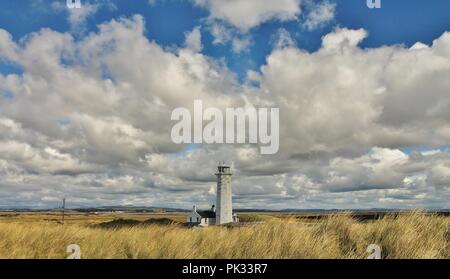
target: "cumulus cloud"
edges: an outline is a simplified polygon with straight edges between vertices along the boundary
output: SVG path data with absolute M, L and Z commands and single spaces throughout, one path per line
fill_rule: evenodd
M 183 148 L 172 143 L 170 139 L 170 112 L 176 107 L 193 105 L 193 100 L 197 98 L 220 107 L 233 101 L 228 95 L 233 93 L 236 82 L 233 75 L 221 63 L 187 49 L 180 49 L 175 52 L 167 51 L 145 38 L 143 18 L 136 16 L 128 19 L 114 20 L 99 26 L 99 31 L 75 42 L 71 35 L 46 29 L 30 34 L 21 46 L 14 42 L 6 30 L 1 30 L 0 56 L 7 61 L 14 61 L 24 68 L 24 74 L 0 75 L 0 91 L 11 92 L 12 97 L 8 99 L 0 98 L 1 111 L 2 147 L 0 153 L 6 169 L 22 173 L 28 178 L 21 180 L 36 187 L 57 187 L 57 181 L 64 180 L 64 185 L 69 184 L 70 178 L 59 176 L 72 176 L 75 190 L 79 179 L 87 179 L 86 192 L 91 184 L 96 185 L 92 190 L 104 187 L 103 173 L 108 172 L 114 177 L 128 176 L 130 172 L 135 172 L 133 181 L 140 181 L 138 177 L 145 177 L 142 187 L 177 189 L 174 185 L 183 185 L 183 179 L 152 172 L 146 158 L 151 154 L 174 153 Z M 43 178 L 55 181 L 54 186 L 45 185 Z M 18 179 L 12 178 L 3 180 L 4 185 Z
M 281 138 L 285 138 L 283 147 L 291 152 L 300 153 L 315 151 L 337 152 L 351 149 L 356 150 L 373 146 L 396 148 L 414 145 L 439 146 L 448 144 L 449 139 L 446 133 L 448 126 L 449 116 L 447 112 L 449 107 L 448 82 L 442 77 L 449 75 L 449 58 L 441 46 L 448 40 L 449 33 L 445 33 L 429 47 L 421 49 L 410 49 L 400 46 L 381 47 L 376 49 L 362 49 L 357 46 L 368 34 L 363 30 L 336 29 L 333 33 L 324 36 L 322 48 L 312 54 L 295 48 L 276 49 L 267 59 L 267 64 L 261 68 L 261 80 L 262 90 L 270 93 L 274 103 L 280 105 L 281 117 Z
M 193 0 L 196 4 L 207 9 L 210 13 L 210 18 L 213 19 L 223 20 L 235 27 L 244 32 L 265 22 L 273 19 L 282 21 L 295 20 L 301 11 L 300 6 L 300 0 L 268 0 L 264 1 L 256 0 L 246 0 L 242 1 L 236 0 L 227 1 L 215 0 Z
M 239 53 L 244 52 L 248 50 L 252 42 L 250 38 L 248 37 L 243 37 L 241 38 L 234 38 L 232 41 L 232 49 L 234 53 Z
M 83 25 L 87 18 L 92 15 L 96 13 L 99 7 L 98 5 L 90 4 L 85 4 L 80 7 L 82 8 L 74 9 L 69 9 L 69 21 L 73 28 L 78 28 Z
M 30 34 L 19 43 L 14 41 L 8 31 L 0 29 L 0 59 L 17 63 L 23 68 L 23 74 L 0 74 L 0 92 L 11 92 L 10 98 L 0 97 L 0 186 L 1 206 L 21 205 L 52 206 L 63 196 L 69 196 L 73 204 L 86 206 L 124 204 L 187 207 L 194 203 L 206 206 L 214 201 L 214 165 L 224 160 L 233 164 L 235 201 L 238 207 L 302 208 L 399 207 L 447 207 L 450 194 L 450 155 L 439 148 L 450 143 L 450 84 L 447 78 L 450 74 L 450 33 L 444 33 L 429 46 L 419 43 L 410 48 L 395 45 L 365 50 L 358 45 L 369 35 L 365 30 L 336 29 L 323 37 L 321 48 L 313 53 L 297 48 L 284 31 L 279 31 L 279 47 L 275 47 L 259 70 L 249 73 L 249 79 L 259 81 L 257 86 L 250 82 L 239 83 L 223 63 L 199 53 L 201 38 L 195 29 L 186 35 L 186 47 L 168 50 L 145 37 L 144 20 L 140 15 L 107 22 L 98 26 L 98 31 L 75 40 L 71 34 L 44 29 Z M 192 109 L 194 99 L 201 99 L 205 105 L 221 108 L 243 106 L 247 102 L 259 107 L 280 107 L 280 153 L 269 156 L 260 154 L 254 145 L 202 145 L 184 151 L 185 146 L 172 144 L 170 114 L 177 106 Z M 405 154 L 401 149 L 412 146 L 427 146 L 435 148 L 433 152 Z
M 336 4 L 326 1 L 320 3 L 314 4 L 313 2 L 309 1 L 307 6 L 309 7 L 309 11 L 307 14 L 303 24 L 308 30 L 313 30 L 327 23 L 328 23 L 334 19 L 335 15 Z
M 102 8 L 106 8 L 111 11 L 118 9 L 115 4 L 112 0 L 81 1 L 81 8 L 68 8 L 65 1 L 53 1 L 48 9 L 47 6 L 48 3 L 44 3 L 44 1 L 40 0 L 32 3 L 33 6 L 42 11 L 47 13 L 52 12 L 62 13 L 67 13 L 67 19 L 71 27 L 71 31 L 76 33 L 80 33 L 85 31 L 86 26 L 86 22 L 88 18 L 94 15 Z
M 11 62 L 17 62 L 18 58 L 18 48 L 14 42 L 13 42 L 11 34 L 9 34 L 6 30 L 0 29 L 0 59 L 5 61 L 7 60 Z
M 251 37 L 250 30 L 270 20 L 287 21 L 302 21 L 302 23 L 307 29 L 312 30 L 331 22 L 334 18 L 336 4 L 326 1 L 321 2 L 292 0 L 275 1 L 269 0 L 264 1 L 254 0 L 236 1 L 194 0 L 196 4 L 207 9 L 210 14 L 207 21 L 208 27 L 213 37 L 213 44 L 226 44 L 230 42 L 233 52 L 238 54 L 249 49 L 252 41 Z M 281 43 L 292 43 L 292 38 L 283 32 L 281 39 L 285 41 Z M 306 8 L 307 14 L 302 15 L 302 8 Z
M 195 27 L 192 31 L 185 34 L 185 46 L 190 49 L 196 52 L 200 52 L 202 49 L 203 48 L 201 40 L 201 36 L 200 27 Z
M 291 35 L 286 29 L 282 28 L 281 28 L 277 30 L 277 32 L 272 39 L 273 41 L 273 47 L 276 48 L 294 47 L 296 44 L 295 39 L 293 39 Z
M 233 35 L 233 31 L 222 24 L 215 23 L 210 26 L 210 31 L 214 38 L 213 43 L 214 44 L 224 44 L 232 40 Z
M 215 23 L 209 24 L 208 28 L 213 36 L 213 45 L 225 45 L 229 43 L 231 44 L 231 49 L 233 53 L 237 54 L 248 51 L 252 44 L 252 40 L 251 35 L 247 34 L 242 34 L 234 29 L 230 28 L 225 25 L 220 23 L 214 22 Z

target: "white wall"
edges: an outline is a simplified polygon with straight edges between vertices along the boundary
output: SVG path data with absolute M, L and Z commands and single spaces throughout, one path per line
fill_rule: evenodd
M 201 221 L 201 215 L 194 211 L 191 211 L 187 216 L 187 222 L 192 222 L 196 223 Z
M 217 195 L 216 224 L 222 224 L 229 223 L 233 222 L 232 213 L 232 193 L 231 178 L 231 174 L 219 174 L 217 177 Z
M 214 218 L 202 218 L 201 221 L 200 225 L 202 226 L 206 226 L 213 225 L 216 223 L 216 219 Z

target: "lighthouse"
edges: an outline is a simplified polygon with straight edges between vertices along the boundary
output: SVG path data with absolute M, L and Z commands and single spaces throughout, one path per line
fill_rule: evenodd
M 217 192 L 216 215 L 216 223 L 217 225 L 229 223 L 233 222 L 232 201 L 232 193 L 231 178 L 232 174 L 229 166 L 223 164 L 219 164 L 217 174 L 216 172 L 217 180 Z
M 202 226 L 217 225 L 233 223 L 239 223 L 239 217 L 235 212 L 233 215 L 232 201 L 231 174 L 230 166 L 225 165 L 225 163 L 220 163 L 215 174 L 217 177 L 217 198 L 216 205 L 212 205 L 211 209 L 206 211 L 197 211 L 197 208 L 194 204 L 192 211 L 187 216 L 187 223 L 193 226 Z

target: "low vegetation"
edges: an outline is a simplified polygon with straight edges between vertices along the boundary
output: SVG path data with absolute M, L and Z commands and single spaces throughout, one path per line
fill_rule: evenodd
M 115 216 L 103 217 L 90 216 L 67 218 L 66 225 L 57 224 L 55 217 L 35 216 L 29 219 L 16 216 L 0 219 L 0 258 L 67 258 L 66 247 L 70 244 L 78 244 L 81 248 L 81 258 L 264 258 L 367 258 L 368 254 L 366 250 L 369 244 L 378 244 L 382 249 L 382 258 L 450 258 L 450 217 L 432 215 L 419 212 L 414 212 L 397 216 L 389 215 L 376 220 L 362 221 L 355 219 L 349 214 L 338 214 L 330 215 L 315 221 L 303 221 L 298 216 L 280 217 L 267 215 L 259 217 L 254 215 L 245 217 L 250 221 L 265 221 L 261 224 L 253 224 L 248 226 L 195 228 L 186 227 L 179 221 L 163 216 L 148 219 L 148 215 L 132 219 L 119 219 Z

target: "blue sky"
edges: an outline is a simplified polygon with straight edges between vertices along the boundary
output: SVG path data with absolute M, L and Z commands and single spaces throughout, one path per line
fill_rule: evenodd
M 189 0 L 157 0 L 150 4 L 148 0 L 125 1 L 121 0 L 109 0 L 110 5 L 101 5 L 95 13 L 87 18 L 82 32 L 73 32 L 65 10 L 54 10 L 51 3 L 58 2 L 65 5 L 65 0 L 17 1 L 1 0 L 0 21 L 0 28 L 8 30 L 16 41 L 31 33 L 47 27 L 60 32 L 72 32 L 76 39 L 97 30 L 98 25 L 107 21 L 136 14 L 144 16 L 146 24 L 146 35 L 149 40 L 156 41 L 159 45 L 169 48 L 183 47 L 186 33 L 199 25 L 202 38 L 203 54 L 223 61 L 237 76 L 240 81 L 244 81 L 248 70 L 258 70 L 261 65 L 265 64 L 266 58 L 273 48 L 274 34 L 281 28 L 286 29 L 294 40 L 297 47 L 312 52 L 317 50 L 321 44 L 321 38 L 337 27 L 356 29 L 362 28 L 370 33 L 360 46 L 364 48 L 374 48 L 386 45 L 402 44 L 409 47 L 418 41 L 429 44 L 447 30 L 450 25 L 450 1 L 444 0 L 423 1 L 419 0 L 383 0 L 381 9 L 368 9 L 365 0 L 332 0 L 326 1 L 337 5 L 333 19 L 313 30 L 306 29 L 301 23 L 301 19 L 283 22 L 273 19 L 258 25 L 244 35 L 252 41 L 247 49 L 239 53 L 233 52 L 229 44 L 215 44 L 207 23 L 208 11 Z M 20 67 L 14 64 L 0 61 L 0 73 L 21 73 Z M 82 0 L 82 3 L 105 3 L 105 0 Z M 408 154 L 417 148 L 412 147 L 403 149 Z M 11 98 L 10 94 L 4 93 L 3 96 Z M 417 150 L 422 150 L 427 147 L 418 147 Z M 315 0 L 316 3 L 324 2 Z
M 146 21 L 146 36 L 164 47 L 183 46 L 185 33 L 191 31 L 194 27 L 202 25 L 202 33 L 203 53 L 214 58 L 223 58 L 227 64 L 242 80 L 249 69 L 257 70 L 265 61 L 266 57 L 273 48 L 273 36 L 280 27 L 286 29 L 296 41 L 297 46 L 308 51 L 315 51 L 320 47 L 321 37 L 337 26 L 352 28 L 363 28 L 369 32 L 369 37 L 363 42 L 362 47 L 378 47 L 384 45 L 403 44 L 410 46 L 418 41 L 429 44 L 446 30 L 450 24 L 450 2 L 446 0 L 425 1 L 421 0 L 383 0 L 381 9 L 368 9 L 365 0 L 331 0 L 327 1 L 336 4 L 335 18 L 326 24 L 312 31 L 305 28 L 297 21 L 281 22 L 275 19 L 271 20 L 253 28 L 249 32 L 252 43 L 247 50 L 237 54 L 232 52 L 230 46 L 226 44 L 218 45 L 213 43 L 213 38 L 204 23 L 208 15 L 208 11 L 187 0 L 162 0 L 149 4 L 148 0 L 125 1 L 121 0 L 111 0 L 115 7 L 105 6 L 100 7 L 97 12 L 86 20 L 86 32 L 97 31 L 97 25 L 114 18 L 136 14 L 143 15 Z M 71 28 L 65 11 L 53 11 L 51 7 L 52 2 L 60 2 L 64 4 L 65 0 L 43 1 L 26 0 L 20 1 L 1 0 L 0 21 L 0 27 L 9 31 L 16 41 L 31 32 L 37 31 L 42 28 L 49 28 L 61 32 L 70 32 Z M 12 65 L 3 64 L 0 68 L 2 73 L 19 71 Z M 89 1 L 94 3 L 103 1 Z
M 447 208 L 450 195 L 450 85 L 447 80 L 450 73 L 450 0 L 382 0 L 382 9 L 368 9 L 365 0 L 245 0 L 238 1 L 203 0 L 81 0 L 82 9 L 67 9 L 66 0 L 0 0 L 0 178 L 0 207 L 28 204 L 43 207 L 59 203 L 62 196 L 71 196 L 72 203 L 81 206 L 126 204 L 172 206 L 190 208 L 193 203 L 208 206 L 214 199 L 214 168 L 217 161 L 231 161 L 235 168 L 234 193 L 239 207 L 304 208 L 413 208 L 418 207 Z M 176 144 L 170 140 L 171 129 L 170 112 L 173 108 L 190 106 L 198 97 L 217 107 L 243 103 L 242 96 L 256 106 L 280 107 L 280 149 L 277 154 L 266 156 L 245 145 Z M 75 63 L 66 57 L 81 57 L 83 63 Z M 112 42 L 109 49 L 99 42 Z M 61 51 L 62 40 L 69 46 Z M 35 33 L 43 29 L 56 31 Z

